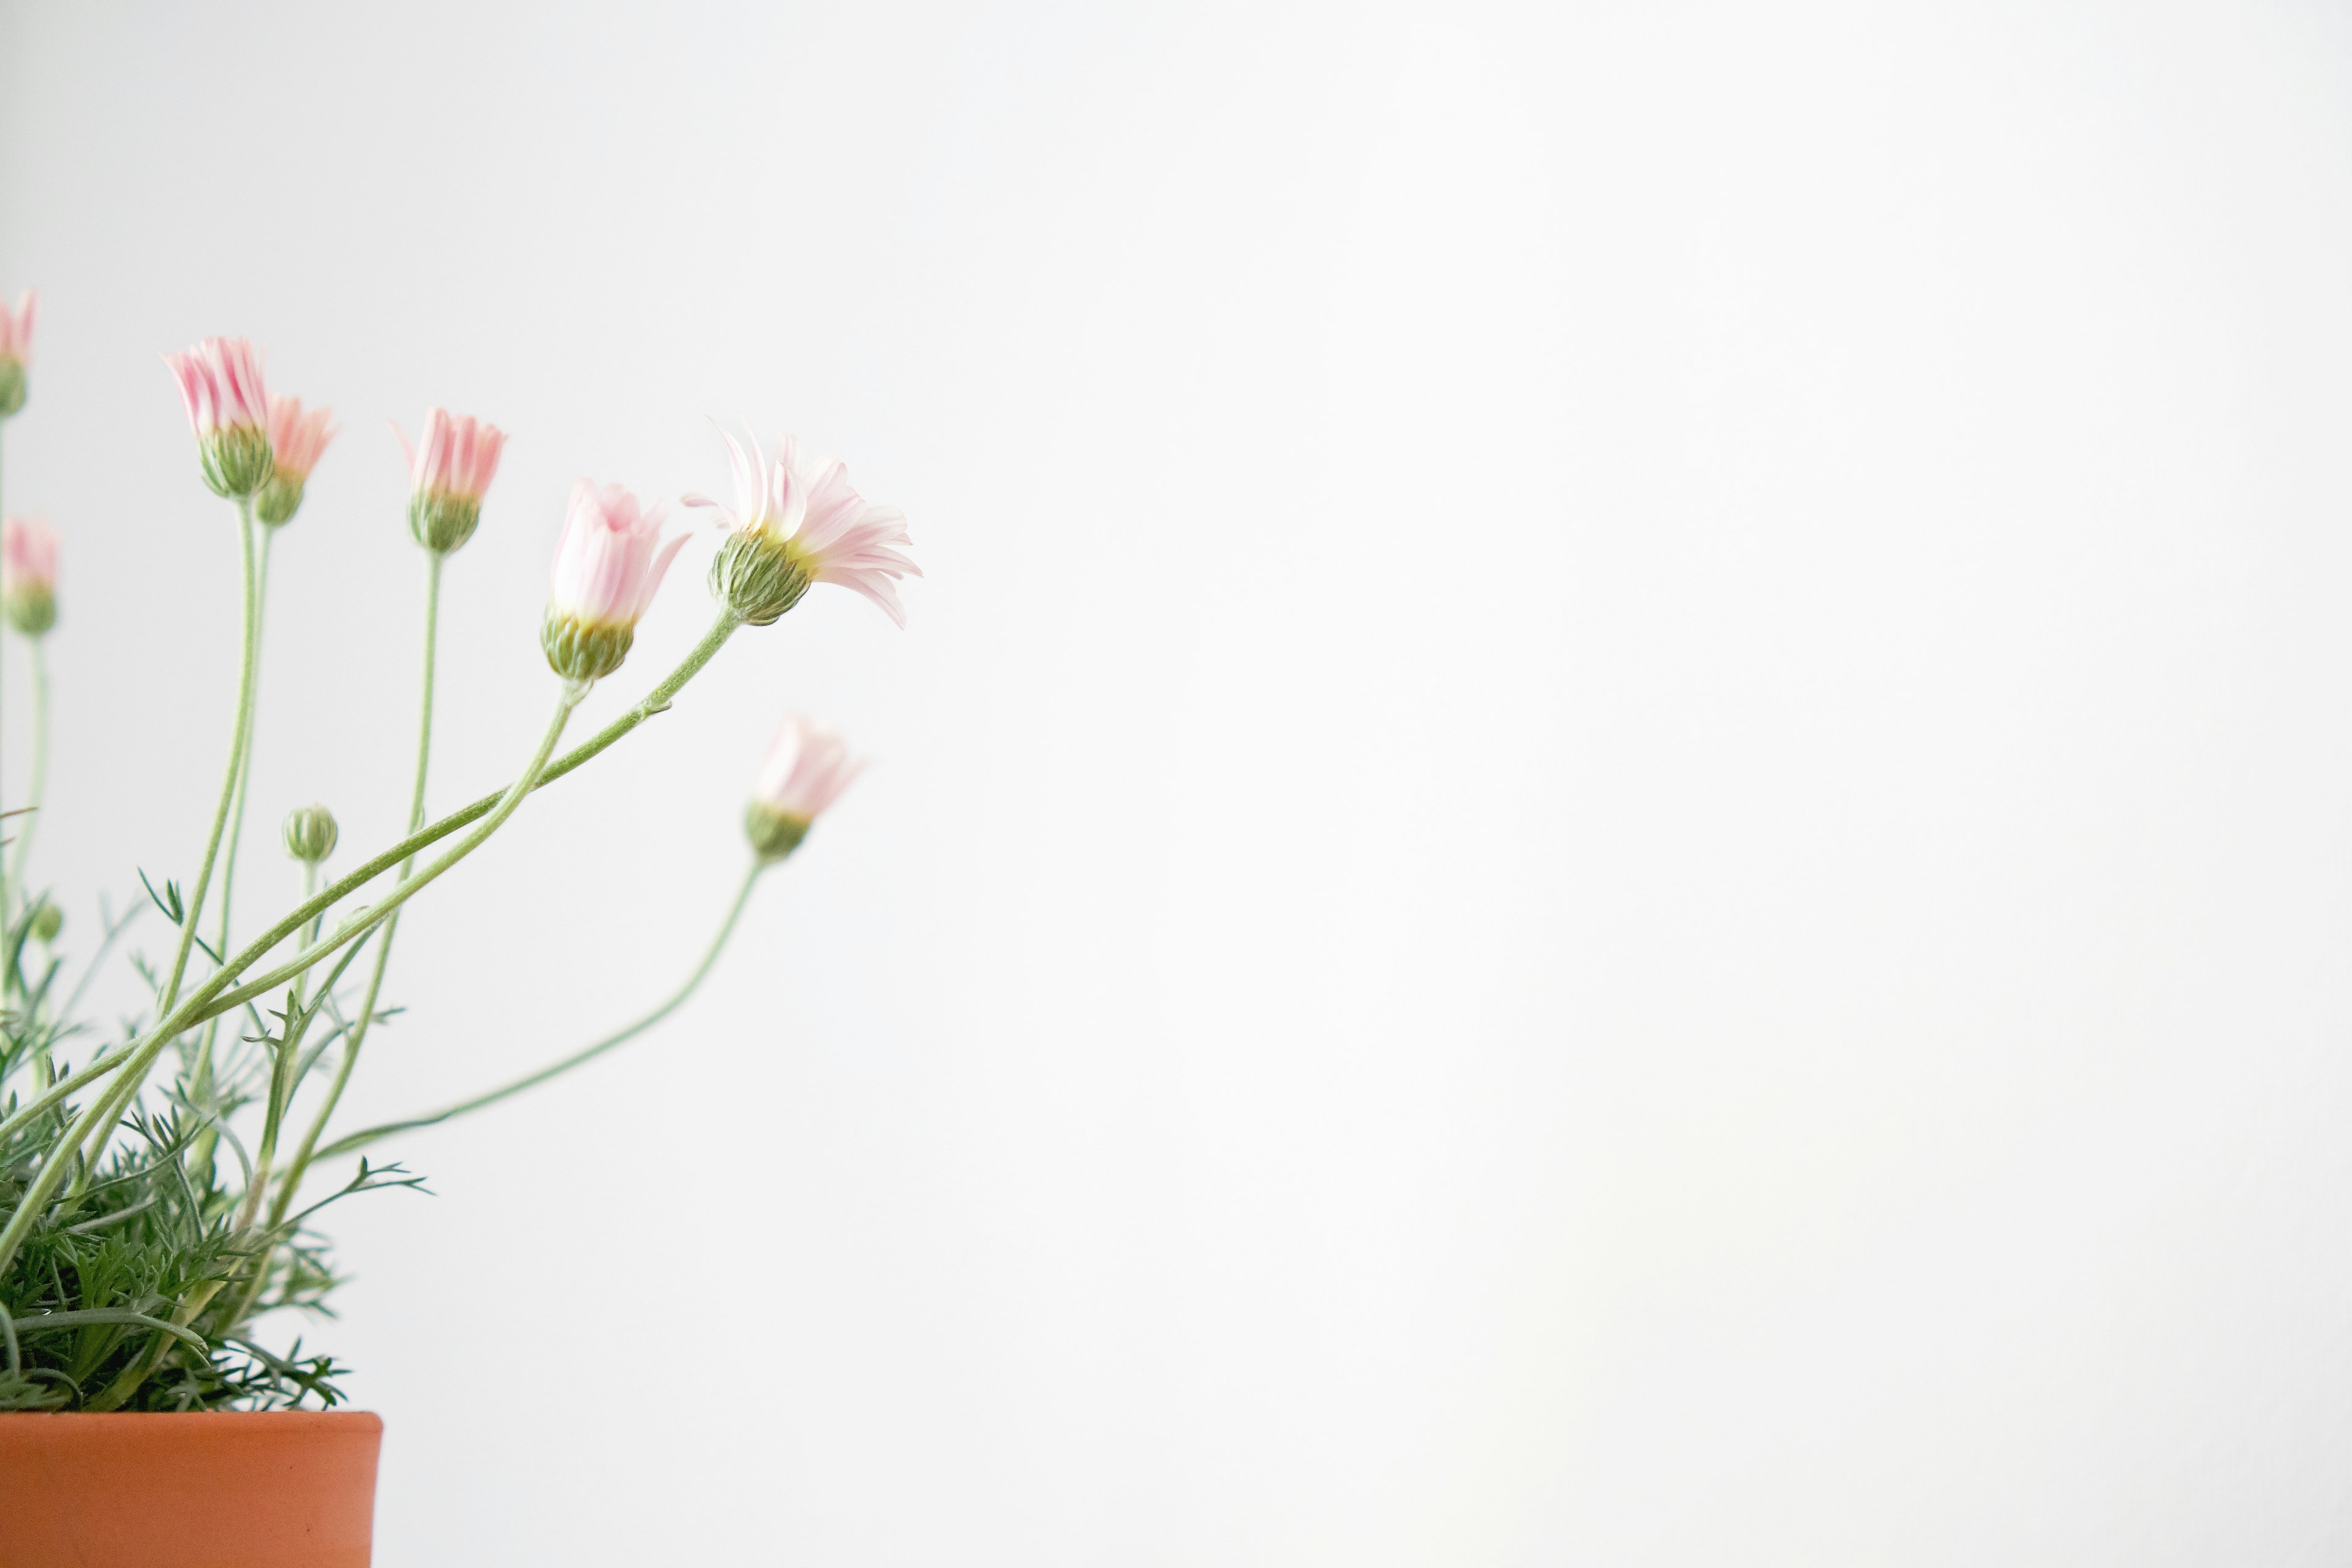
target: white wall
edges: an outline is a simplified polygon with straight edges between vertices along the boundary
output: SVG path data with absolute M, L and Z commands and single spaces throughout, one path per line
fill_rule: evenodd
M 565 487 L 584 473 L 665 494 L 724 483 L 711 415 L 804 432 L 914 520 L 909 631 L 834 590 L 731 650 L 668 718 L 533 807 L 404 927 L 393 986 L 410 1009 L 364 1068 L 360 1114 L 410 1110 L 592 1037 L 683 973 L 736 873 L 747 775 L 778 708 L 830 714 L 879 761 L 757 905 L 724 969 L 677 1022 L 574 1082 L 401 1149 L 440 1195 L 363 1199 L 341 1213 L 347 1316 L 313 1331 L 390 1424 L 379 1519 L 383 1563 L 2338 1564 L 2352 1542 L 2352 20 L 2322 3 L 1463 6 L 447 5 L 15 5 L 0 12 L 0 287 L 45 290 L 32 407 L 7 429 L 7 500 L 66 531 L 57 797 L 41 851 L 86 939 L 99 891 L 192 868 L 226 731 L 235 552 L 155 353 L 216 331 L 260 340 L 277 385 L 334 405 L 345 425 L 279 554 L 245 895 L 257 915 L 291 894 L 274 821 L 314 796 L 336 807 L 354 855 L 391 837 L 404 801 L 420 575 L 387 420 L 444 402 L 516 433 L 479 537 L 451 567 L 438 802 L 504 778 L 551 696 L 533 636 Z M 692 547 L 598 713 L 614 711 L 698 634 L 709 542 Z

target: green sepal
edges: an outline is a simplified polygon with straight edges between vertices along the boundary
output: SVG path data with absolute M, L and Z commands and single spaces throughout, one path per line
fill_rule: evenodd
M 785 544 L 762 531 L 731 531 L 712 561 L 709 580 L 713 595 L 751 626 L 768 626 L 794 606 L 814 581 L 808 569 Z
M 12 416 L 21 411 L 26 400 L 27 378 L 26 368 L 22 362 L 10 358 L 0 358 L 0 418 Z
M 58 616 L 53 591 L 44 584 L 20 583 L 10 589 L 0 605 L 10 625 L 27 637 L 43 636 L 54 626 Z
M 551 668 L 563 679 L 584 685 L 610 673 L 621 667 L 634 641 L 634 627 L 584 622 L 551 606 L 542 626 L 541 644 Z
M 812 825 L 808 819 L 782 813 L 763 802 L 754 801 L 745 810 L 745 829 L 751 847 L 764 864 L 781 860 L 793 852 L 804 839 Z
M 278 469 L 256 496 L 256 516 L 260 522 L 272 527 L 281 526 L 294 517 L 304 498 L 305 481 Z
M 251 426 L 231 426 L 217 430 L 199 442 L 205 483 L 217 494 L 229 500 L 248 497 L 259 491 L 274 474 L 274 459 L 266 430 Z
M 422 547 L 444 556 L 460 548 L 472 537 L 479 522 L 479 501 L 449 492 L 436 490 L 412 493 L 408 515 L 413 536 Z

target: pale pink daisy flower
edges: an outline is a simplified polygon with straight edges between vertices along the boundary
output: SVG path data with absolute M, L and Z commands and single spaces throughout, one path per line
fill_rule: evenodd
M 647 507 L 620 485 L 597 486 L 585 479 L 575 485 L 553 566 L 550 602 L 541 640 L 552 668 L 569 680 L 592 682 L 619 667 L 632 644 L 635 626 L 648 606 L 685 535 L 661 542 L 663 514 L 659 506 Z
M 498 426 L 471 416 L 455 416 L 438 406 L 428 409 L 419 441 L 412 447 L 404 434 L 394 427 L 409 458 L 412 487 L 409 518 L 413 534 L 425 548 L 445 555 L 464 544 L 478 524 L 480 504 L 497 471 L 506 436 Z
M 55 623 L 55 594 L 58 558 L 58 537 L 52 527 L 38 518 L 12 515 L 0 524 L 0 605 L 11 625 L 28 637 L 45 634 Z
M 290 520 L 300 505 L 307 479 L 336 431 L 330 409 L 321 407 L 306 411 L 299 398 L 269 396 L 268 427 L 275 471 L 256 500 L 257 517 L 274 527 Z
M 182 353 L 163 356 L 176 381 L 192 429 L 199 440 L 207 484 L 224 497 L 249 497 L 265 484 L 273 469 L 268 431 L 268 402 L 257 353 L 247 339 L 211 338 L 202 341 Z
M 844 463 L 807 452 L 792 436 L 780 437 L 772 461 L 722 430 L 730 448 L 737 503 L 732 510 L 700 494 L 682 497 L 683 505 L 713 508 L 732 534 L 713 564 L 713 590 L 753 625 L 769 624 L 791 607 L 812 583 L 839 583 L 874 602 L 903 627 L 906 619 L 895 580 L 921 573 L 897 546 L 911 545 L 902 510 L 868 504 L 849 484 Z
M 774 736 L 756 777 L 753 798 L 746 812 L 746 832 L 761 860 L 780 859 L 798 847 L 814 819 L 835 802 L 863 768 L 838 734 L 803 714 L 786 714 Z

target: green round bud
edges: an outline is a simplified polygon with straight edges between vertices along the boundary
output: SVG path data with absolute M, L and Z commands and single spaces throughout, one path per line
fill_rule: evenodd
M 551 668 L 565 679 L 585 685 L 619 668 L 635 640 L 633 626 L 585 622 L 551 606 L 542 626 L 542 647 Z
M 444 491 L 436 490 L 412 493 L 408 515 L 412 534 L 419 544 L 438 554 L 451 553 L 466 543 L 475 532 L 479 520 L 479 500 Z
M 763 862 L 781 860 L 793 852 L 806 837 L 811 826 L 808 819 L 781 812 L 763 802 L 754 801 L 746 808 L 745 824 L 747 836 L 755 852 Z
M 230 426 L 219 429 L 199 442 L 205 482 L 217 494 L 229 499 L 250 497 L 261 489 L 275 470 L 272 451 L 266 431 L 255 426 Z
M 257 493 L 255 502 L 256 516 L 260 522 L 272 527 L 280 526 L 292 519 L 303 500 L 305 481 L 278 469 Z
M 761 531 L 738 531 L 730 532 L 713 559 L 709 580 L 713 595 L 751 626 L 767 626 L 779 618 L 798 602 L 814 582 L 809 570 L 784 543 Z
M 47 584 L 20 583 L 11 586 L 0 602 L 0 610 L 13 627 L 28 638 L 42 636 L 54 626 L 57 617 L 55 595 Z
M 289 854 L 297 860 L 312 864 L 322 861 L 332 853 L 339 837 L 338 825 L 332 814 L 323 805 L 312 805 L 291 811 L 284 822 L 283 837 Z
M 27 378 L 26 368 L 22 362 L 10 358 L 0 358 L 0 418 L 12 416 L 21 411 L 26 400 Z
M 32 915 L 29 929 L 34 939 L 45 944 L 54 942 L 61 931 L 63 923 L 62 912 L 56 905 L 45 899 Z

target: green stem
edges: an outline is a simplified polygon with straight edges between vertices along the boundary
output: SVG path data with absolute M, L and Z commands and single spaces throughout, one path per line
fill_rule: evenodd
M 320 1154 L 323 1160 L 355 1152 L 394 1133 L 438 1124 L 486 1107 L 575 1068 L 653 1026 L 683 1004 L 709 973 L 738 922 L 758 877 L 768 862 L 755 858 L 743 879 L 715 936 L 685 983 L 659 1006 L 616 1033 L 536 1071 L 497 1089 L 425 1116 L 373 1127 L 338 1141 Z
M 31 842 L 44 798 L 48 741 L 48 689 L 43 637 L 27 637 L 32 696 L 32 756 L 26 798 L 22 822 L 5 875 L 5 892 L 0 892 L 0 907 L 13 917 L 16 898 L 22 893 Z
M 157 1009 L 159 1020 L 173 1012 L 227 821 L 242 774 L 252 713 L 258 626 L 253 515 L 250 497 L 237 499 L 243 572 L 243 647 L 233 742 L 211 830 L 190 900 L 183 912 L 179 942 Z
M 312 1163 L 317 1143 L 338 1106 L 373 1020 L 380 992 L 399 921 L 397 913 L 385 926 L 358 1014 L 348 1033 L 335 1077 L 299 1144 L 271 1210 L 270 1223 L 273 1234 L 283 1220 Z M 407 826 L 411 835 L 423 825 L 435 699 L 438 602 L 443 553 L 429 551 L 421 709 L 411 807 Z M 411 875 L 414 855 L 402 865 L 402 879 Z
M 292 1088 L 291 1076 L 308 1021 L 303 1011 L 306 974 L 296 977 L 290 1001 L 273 1055 L 263 1130 L 246 1193 L 238 1207 L 235 1227 L 241 1232 L 250 1226 L 270 1180 L 278 1134 Z M 317 862 L 303 862 L 303 889 L 306 900 L 316 890 Z
M 64 1177 L 76 1151 L 96 1125 L 110 1112 L 117 1115 L 137 1091 L 163 1049 L 193 1024 L 238 1005 L 221 996 L 229 984 L 291 932 L 383 871 L 504 805 L 509 797 L 536 788 L 575 769 L 622 738 L 655 713 L 666 710 L 678 689 L 698 672 L 742 622 L 730 611 L 723 609 L 715 624 L 682 663 L 642 700 L 572 752 L 520 780 L 504 794 L 488 796 L 415 834 L 341 879 L 290 913 L 233 957 L 176 1009 L 161 1016 L 145 1039 L 124 1050 L 128 1068 L 110 1093 L 82 1114 L 52 1150 L 0 1231 L 0 1270 L 5 1270 Z M 478 840 L 470 837 L 457 854 L 467 852 Z
M 508 792 L 493 792 L 412 835 L 353 870 L 292 911 L 229 960 L 198 994 L 207 1016 L 240 1004 L 257 993 L 248 986 L 226 993 L 224 988 L 301 924 L 398 864 L 499 807 Z M 655 714 L 667 710 L 677 692 L 705 666 L 741 622 L 730 611 L 722 611 L 717 622 L 677 668 L 641 700 L 589 740 L 547 765 L 528 788 L 535 790 L 581 766 Z M 306 955 L 305 964 L 317 962 L 319 955 Z M 285 976 L 280 971 L 273 975 L 271 984 Z M 348 940 L 348 931 L 333 940 Z
M 221 956 L 229 952 L 233 889 L 249 794 L 252 757 L 257 723 L 257 689 L 247 727 L 230 817 L 226 845 L 221 868 L 217 935 L 213 951 Z M 271 549 L 278 529 L 266 525 L 261 531 L 255 585 L 254 658 L 257 672 L 264 637 Z M 207 1021 L 191 1078 L 191 1096 L 202 1104 L 210 1092 L 215 1048 L 221 1020 L 216 1016 Z M 211 1147 L 209 1131 L 200 1139 L 201 1147 L 192 1151 L 193 1164 L 197 1168 L 209 1163 Z

